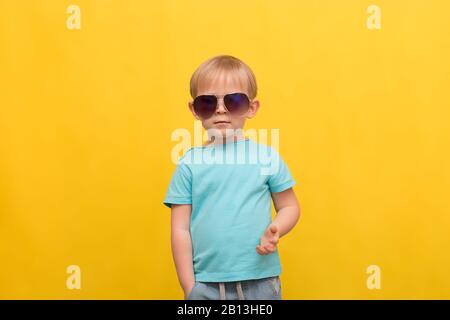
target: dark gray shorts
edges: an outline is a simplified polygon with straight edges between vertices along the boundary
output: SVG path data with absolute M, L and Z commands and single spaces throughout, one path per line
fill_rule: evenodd
M 281 295 L 281 284 L 279 276 L 270 277 L 261 279 L 228 282 L 204 282 L 196 281 L 194 286 L 191 292 L 187 298 L 187 300 L 282 300 Z

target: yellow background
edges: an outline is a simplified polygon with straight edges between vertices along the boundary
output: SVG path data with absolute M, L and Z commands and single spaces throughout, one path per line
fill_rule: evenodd
M 345 299 L 450 298 L 449 125 L 450 40 L 450 1 L 417 1 L 318 1 L 208 0 L 112 1 L 0 0 L 0 298 L 79 299 L 183 299 L 170 250 L 170 210 L 162 204 L 174 166 L 169 157 L 175 143 L 169 137 L 176 128 L 194 129 L 193 117 L 187 109 L 189 77 L 201 61 L 218 54 L 233 54 L 249 64 L 257 76 L 261 106 L 258 116 L 247 123 L 246 128 L 280 128 L 280 151 L 298 184 L 295 189 L 301 204 L 302 217 L 295 229 L 280 241 L 283 299 Z M 81 290 L 66 289 L 66 267 L 75 264 L 81 267 Z M 368 30 L 366 9 L 372 2 L 381 8 L 381 30 Z M 68 30 L 66 8 L 73 3 L 81 7 L 81 30 Z M 381 268 L 381 290 L 368 290 L 366 268 L 373 263 Z

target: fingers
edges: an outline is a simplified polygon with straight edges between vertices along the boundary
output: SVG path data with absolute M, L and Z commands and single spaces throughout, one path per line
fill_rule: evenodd
M 257 245 L 256 249 L 257 253 L 261 255 L 265 255 L 269 253 L 267 251 L 263 246 Z
M 262 255 L 266 255 L 272 253 L 276 251 L 276 246 L 270 244 L 263 246 L 259 245 L 256 247 L 256 251 L 260 254 Z
M 277 249 L 276 245 L 277 246 L 279 239 L 278 231 L 278 227 L 276 225 L 272 224 L 266 229 L 266 230 L 264 234 L 261 238 L 261 243 L 264 243 L 264 245 L 259 245 L 256 247 L 256 251 L 260 254 L 262 255 L 266 255 L 275 252 Z

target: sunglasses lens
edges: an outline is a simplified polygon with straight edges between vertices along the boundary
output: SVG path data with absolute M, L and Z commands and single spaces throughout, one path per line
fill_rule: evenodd
M 194 110 L 197 115 L 204 119 L 210 118 L 214 113 L 216 109 L 217 103 L 217 99 L 215 96 L 211 95 L 202 95 L 195 98 L 193 103 L 194 107 Z
M 242 93 L 231 93 L 233 94 L 228 94 L 224 96 L 224 103 L 229 112 L 234 115 L 243 115 L 248 110 L 249 106 L 249 100 L 246 94 Z

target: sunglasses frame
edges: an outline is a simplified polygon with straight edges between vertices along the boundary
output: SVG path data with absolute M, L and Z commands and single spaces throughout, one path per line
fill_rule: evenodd
M 212 115 L 216 112 L 219 105 L 219 100 L 222 99 L 222 102 L 224 107 L 227 111 L 228 112 L 233 115 L 233 113 L 229 111 L 229 110 L 226 105 L 224 100 L 225 96 L 235 94 L 242 94 L 246 96 L 248 100 L 248 108 L 246 112 L 247 112 L 250 107 L 250 105 L 253 101 L 246 93 L 242 92 L 230 92 L 232 93 L 228 93 L 221 95 L 209 94 L 205 94 L 199 95 L 194 98 L 192 102 L 192 107 L 196 115 L 200 118 L 204 120 L 206 120 L 212 117 Z M 195 110 L 195 99 L 202 96 L 215 96 L 217 100 L 215 109 L 211 116 L 206 118 L 200 116 Z

